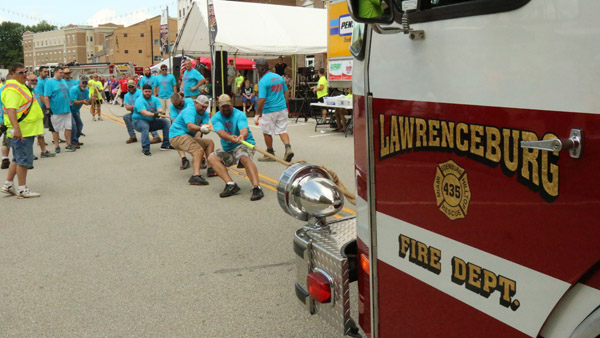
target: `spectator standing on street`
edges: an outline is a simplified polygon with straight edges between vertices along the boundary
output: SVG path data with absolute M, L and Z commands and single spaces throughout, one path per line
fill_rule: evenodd
M 166 111 L 164 112 L 168 115 L 170 110 L 167 110 L 171 103 L 170 100 L 172 95 L 177 92 L 177 85 L 175 77 L 171 74 L 168 74 L 168 69 L 167 65 L 162 64 L 160 68 L 160 74 L 156 78 L 157 85 L 158 91 L 158 97 L 161 103 L 162 107 L 164 107 Z
M 324 97 L 328 95 L 327 80 L 324 69 L 322 68 L 318 70 L 319 79 L 317 85 L 312 88 L 316 93 L 317 94 L 317 98 L 320 102 L 324 102 Z M 324 123 L 326 120 L 327 113 L 327 109 L 322 109 L 322 119 Z
M 254 106 L 256 103 L 256 97 L 254 94 L 253 86 L 251 86 L 250 81 L 246 80 L 243 87 L 242 88 L 241 93 L 243 97 L 243 112 L 246 113 L 246 105 L 248 102 L 249 106 L 248 111 L 254 110 Z
M 13 79 L 9 80 L 4 88 L 0 97 L 2 104 L 2 112 L 5 117 L 4 124 L 6 125 L 11 147 L 13 152 L 13 159 L 9 166 L 6 180 L 0 191 L 1 192 L 7 194 L 15 195 L 19 198 L 29 198 L 40 197 L 40 193 L 32 192 L 27 186 L 26 181 L 28 168 L 32 166 L 34 158 L 33 147 L 36 136 L 44 133 L 43 120 L 43 113 L 39 104 L 34 95 L 25 84 L 27 71 L 22 63 L 16 63 L 11 66 L 9 73 Z M 18 189 L 14 188 L 14 177 L 18 176 Z
M 67 85 L 67 89 L 68 87 L 69 89 L 74 86 L 79 82 L 72 78 L 72 73 L 70 69 L 66 67 L 64 69 L 64 79 L 63 79 Z
M 241 89 L 242 84 L 244 83 L 244 78 L 238 70 L 237 75 L 238 75 L 235 80 L 235 86 L 236 84 L 235 93 L 238 94 L 239 94 Z
M 135 105 L 137 99 L 142 96 L 142 90 L 137 88 L 134 80 L 128 80 L 127 84 L 127 91 L 123 100 L 126 110 L 130 112 L 123 116 L 123 119 L 130 137 L 125 143 L 128 144 L 137 142 L 137 138 L 134 130 L 132 117 Z M 150 142 L 150 144 L 162 143 L 162 139 L 158 135 L 157 131 L 151 131 L 153 138 Z
M 152 88 L 153 94 L 154 96 L 158 96 L 157 87 L 158 85 L 156 81 L 156 76 L 151 74 L 151 69 L 148 67 L 144 69 L 144 74 L 138 82 L 137 84 L 138 88 L 142 88 L 146 84 L 150 85 Z
M 191 154 L 193 159 L 193 173 L 188 182 L 192 185 L 208 185 L 208 182 L 200 175 L 201 163 L 205 153 L 208 157 L 214 150 L 214 144 L 212 140 L 196 137 L 196 134 L 201 133 L 202 125 L 207 125 L 209 122 L 209 114 L 206 110 L 208 107 L 209 101 L 207 97 L 201 95 L 190 105 L 183 109 L 173 122 L 170 129 L 169 134 L 171 138 L 170 143 L 179 151 Z M 207 176 L 216 176 L 216 172 L 210 166 L 207 170 Z
M 103 86 L 99 79 L 98 74 L 92 74 L 92 80 L 88 81 L 88 85 L 90 94 L 91 108 L 90 110 L 94 121 L 102 121 L 101 112 L 102 97 L 101 94 L 103 90 Z M 99 116 L 96 120 L 96 113 Z
M 89 78 L 84 75 L 80 79 L 79 84 L 69 89 L 69 95 L 72 103 L 71 105 L 72 123 L 71 144 L 78 150 L 83 143 L 79 143 L 79 139 L 82 133 L 83 123 L 80 116 L 80 109 L 83 104 L 89 105 L 91 103 L 89 99 L 89 91 L 88 86 Z
M 42 100 L 36 89 L 37 89 L 37 85 L 38 79 L 34 74 L 29 74 L 27 83 L 29 88 L 34 94 L 35 99 L 38 101 L 38 104 L 42 105 Z M 37 137 L 38 143 L 41 150 L 41 158 L 55 157 L 55 153 L 51 153 L 46 149 L 46 145 L 44 135 L 43 133 Z
M 50 107 L 51 121 L 54 128 L 53 137 L 56 148 L 54 152 L 60 153 L 61 149 L 59 145 L 59 133 L 64 131 L 64 134 L 67 146 L 64 148 L 68 151 L 72 152 L 76 150 L 71 144 L 71 140 L 72 118 L 70 108 L 70 100 L 67 85 L 63 80 L 64 75 L 62 66 L 59 66 L 54 69 L 54 78 L 49 79 L 45 86 L 44 93 L 46 106 Z
M 227 70 L 227 92 L 232 91 L 233 91 L 233 86 L 236 72 L 235 71 L 235 66 L 232 59 L 228 61 Z
M 285 69 L 286 69 L 288 65 L 283 62 L 283 57 L 280 56 L 278 60 L 278 62 L 275 66 L 275 73 L 281 76 L 283 76 L 285 73 Z
M 192 62 L 189 58 L 185 62 L 185 71 L 183 75 L 182 85 L 184 94 L 184 97 L 189 98 L 196 99 L 200 93 L 199 87 L 207 83 L 206 79 L 195 69 L 192 68 Z
M 246 173 L 250 180 L 253 187 L 251 201 L 259 200 L 264 196 L 259 181 L 258 169 L 252 159 L 255 151 L 240 143 L 245 141 L 255 146 L 255 141 L 249 128 L 245 114 L 232 106 L 231 98 L 227 94 L 223 94 L 218 98 L 218 103 L 220 111 L 213 116 L 212 119 L 214 130 L 221 139 L 222 149 L 218 150 L 209 156 L 209 162 L 222 180 L 226 183 L 225 189 L 220 194 L 221 199 L 238 193 L 240 190 L 239 186 L 234 182 L 228 172 L 227 167 L 240 163 L 244 166 Z
M 261 78 L 259 82 L 259 99 L 256 114 L 256 121 L 260 124 L 264 137 L 268 152 L 274 155 L 273 142 L 273 135 L 279 135 L 285 147 L 285 152 L 284 157 L 286 161 L 290 162 L 294 155 L 290 143 L 289 136 L 287 132 L 289 91 L 282 77 L 270 71 L 267 61 L 259 58 L 256 62 L 256 67 Z M 275 161 L 266 155 L 258 159 L 265 163 Z
M 119 81 L 120 90 L 121 90 L 120 94 L 119 94 L 122 101 L 121 106 L 122 107 L 124 107 L 125 102 L 124 98 L 125 96 L 128 92 L 128 82 L 131 80 L 126 76 L 124 75 Z M 135 82 L 134 80 L 134 84 L 135 86 Z
M 39 71 L 39 76 L 37 79 L 37 84 L 35 88 L 35 94 L 39 95 L 40 101 L 40 105 L 42 110 L 44 114 L 44 128 L 48 129 L 51 133 L 55 132 L 52 123 L 49 108 L 45 105 L 46 99 L 44 95 L 45 85 L 49 79 L 48 77 L 49 73 L 49 70 L 47 66 L 40 66 Z M 44 134 L 38 136 L 38 143 L 41 149 L 45 149 L 46 145 Z M 42 157 L 52 157 L 56 155 L 47 151 L 41 154 Z M 58 147 L 58 144 L 54 145 Z
M 152 95 L 152 88 L 148 83 L 142 87 L 142 96 L 136 99 L 132 117 L 134 129 L 141 133 L 142 143 L 142 153 L 147 156 L 151 156 L 150 148 L 149 131 L 163 130 L 163 142 L 160 150 L 170 150 L 174 149 L 169 142 L 169 129 L 171 125 L 168 120 L 160 117 L 163 112 L 159 99 Z

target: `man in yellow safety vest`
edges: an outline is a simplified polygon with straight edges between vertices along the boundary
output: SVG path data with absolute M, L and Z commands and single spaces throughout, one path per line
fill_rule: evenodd
M 15 195 L 19 198 L 28 198 L 39 197 L 41 194 L 30 191 L 26 184 L 27 173 L 28 167 L 32 166 L 34 157 L 33 152 L 33 148 L 35 137 L 44 133 L 42 109 L 32 93 L 25 84 L 27 75 L 27 71 L 22 63 L 14 63 L 8 72 L 13 78 L 8 81 L 2 92 L 0 99 L 2 102 L 2 112 L 7 135 L 10 139 L 10 144 L 13 154 L 13 158 L 9 168 L 7 177 L 4 185 L 0 188 L 0 192 L 7 194 Z M 13 183 L 15 175 L 18 176 L 18 187 L 16 190 Z

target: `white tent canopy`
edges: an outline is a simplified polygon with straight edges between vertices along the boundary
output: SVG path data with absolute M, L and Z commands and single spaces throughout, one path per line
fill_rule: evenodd
M 216 51 L 227 51 L 230 55 L 247 56 L 270 56 L 325 53 L 327 48 L 327 15 L 325 9 L 304 8 L 300 7 L 262 4 L 243 2 L 214 0 L 214 7 L 218 30 L 215 43 Z M 174 47 L 176 53 L 184 50 L 187 55 L 210 55 L 207 7 L 206 0 L 195 0 L 189 12 Z

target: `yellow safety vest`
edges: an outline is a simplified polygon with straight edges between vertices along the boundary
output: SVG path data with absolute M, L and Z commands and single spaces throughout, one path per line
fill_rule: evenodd
M 19 126 L 23 137 L 29 137 L 43 134 L 43 113 L 39 104 L 27 87 L 19 83 L 15 80 L 9 80 L 3 89 L 1 98 L 2 102 L 2 112 L 4 119 L 4 123 L 7 127 L 8 131 L 7 136 L 12 137 L 11 131 L 13 127 L 8 116 L 7 105 L 9 101 L 8 96 L 16 93 L 20 96 L 18 109 L 16 107 L 17 119 L 21 119 Z M 22 119 L 23 114 L 27 115 Z

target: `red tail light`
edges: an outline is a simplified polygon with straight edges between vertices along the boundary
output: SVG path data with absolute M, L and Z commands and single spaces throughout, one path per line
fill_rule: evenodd
M 331 300 L 331 284 L 330 280 L 324 273 L 320 272 L 313 272 L 307 276 L 307 284 L 309 293 L 313 299 L 320 303 L 329 303 Z

